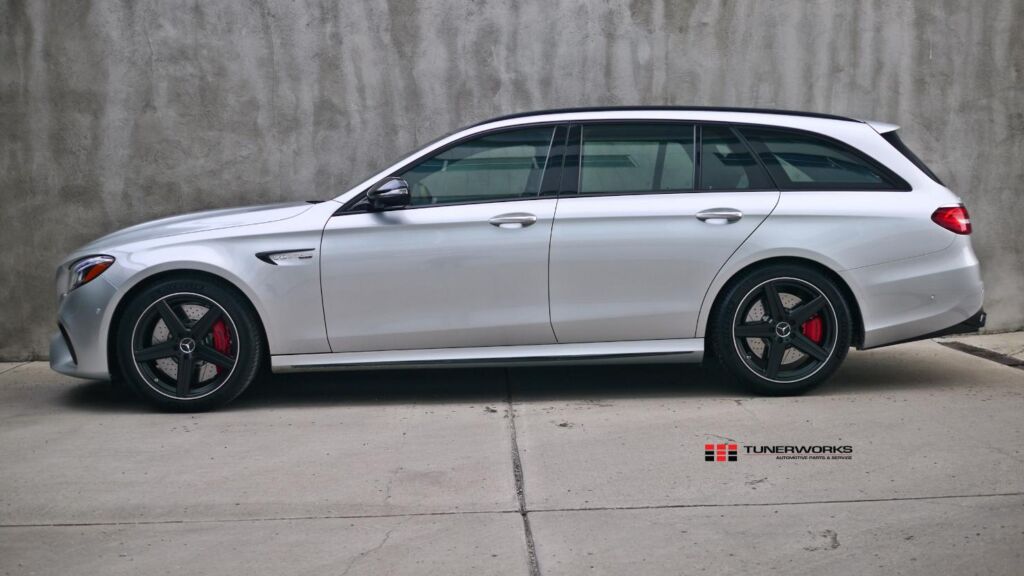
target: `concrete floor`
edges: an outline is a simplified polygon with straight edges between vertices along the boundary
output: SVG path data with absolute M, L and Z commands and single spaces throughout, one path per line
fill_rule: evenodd
M 962 344 L 974 349 L 980 349 L 1001 356 L 998 361 L 1011 365 L 1024 366 L 1024 331 L 989 334 L 957 335 L 939 339 L 944 344 L 955 343 Z
M 926 342 L 852 354 L 832 383 L 802 398 L 753 398 L 705 378 L 696 366 L 656 366 L 372 372 L 279 377 L 251 391 L 225 411 L 198 415 L 158 414 L 111 394 L 106 383 L 78 381 L 51 373 L 43 363 L 0 364 L 0 574 L 531 574 L 805 573 L 810 574 L 1021 574 L 1024 566 L 1024 371 Z M 854 447 L 851 460 L 782 460 L 743 452 L 743 445 L 842 444 Z M 731 439 L 742 446 L 737 463 L 704 463 L 703 444 Z

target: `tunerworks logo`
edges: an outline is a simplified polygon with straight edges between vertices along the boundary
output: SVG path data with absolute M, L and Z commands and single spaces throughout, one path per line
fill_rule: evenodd
M 747 445 L 742 447 L 745 455 L 754 456 L 774 456 L 779 460 L 852 460 L 853 447 L 848 445 Z M 738 462 L 739 445 L 734 443 L 704 444 L 704 454 L 706 462 Z
M 738 444 L 730 444 L 722 443 L 720 444 L 705 444 L 705 461 L 710 462 L 723 462 L 728 461 L 733 462 L 737 461 L 737 456 Z
M 776 459 L 785 460 L 847 460 L 852 459 L 853 447 L 848 445 L 757 445 L 744 446 L 745 453 L 751 455 L 775 455 Z

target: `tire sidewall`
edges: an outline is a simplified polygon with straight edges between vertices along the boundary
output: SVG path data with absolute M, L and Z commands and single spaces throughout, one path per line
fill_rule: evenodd
M 835 282 L 826 275 L 810 267 L 798 265 L 775 264 L 752 271 L 727 287 L 711 318 L 711 347 L 716 360 L 725 371 L 754 392 L 766 395 L 794 395 L 803 393 L 817 386 L 830 377 L 844 360 L 852 342 L 852 322 L 850 310 L 845 298 Z M 733 325 L 739 306 L 748 293 L 756 287 L 769 280 L 789 278 L 808 283 L 823 294 L 831 306 L 836 318 L 836 341 L 832 353 L 823 365 L 812 374 L 796 382 L 786 383 L 770 380 L 750 370 L 737 351 L 733 337 Z
M 264 347 L 262 331 L 249 305 L 233 288 L 203 279 L 169 279 L 159 281 L 141 291 L 128 303 L 118 322 L 116 337 L 116 354 L 123 379 L 136 394 L 162 410 L 182 412 L 205 411 L 220 407 L 234 399 L 250 385 L 259 373 Z M 238 342 L 236 366 L 225 382 L 213 392 L 195 399 L 181 399 L 171 397 L 154 389 L 143 378 L 135 365 L 132 352 L 132 342 L 137 322 L 146 309 L 159 299 L 177 293 L 194 293 L 212 300 L 223 308 L 233 321 Z

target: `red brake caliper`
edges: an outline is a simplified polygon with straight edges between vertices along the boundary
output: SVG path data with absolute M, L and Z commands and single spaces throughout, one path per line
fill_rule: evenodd
M 231 342 L 229 331 L 223 319 L 218 319 L 214 324 L 212 328 L 213 342 L 214 349 L 219 352 L 226 355 L 230 355 Z M 221 367 L 216 365 L 217 374 L 219 375 L 221 371 Z
M 823 337 L 823 325 L 821 317 L 816 314 L 801 325 L 801 332 L 808 338 L 817 344 L 821 344 Z

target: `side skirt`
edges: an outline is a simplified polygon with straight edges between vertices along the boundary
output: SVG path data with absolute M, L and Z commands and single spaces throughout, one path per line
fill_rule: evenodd
M 556 364 L 624 363 L 633 362 L 699 362 L 703 359 L 704 343 L 703 338 L 636 341 L 509 346 L 328 353 L 284 355 L 271 355 L 271 370 L 276 373 L 304 371 L 350 369 L 468 366 Z

